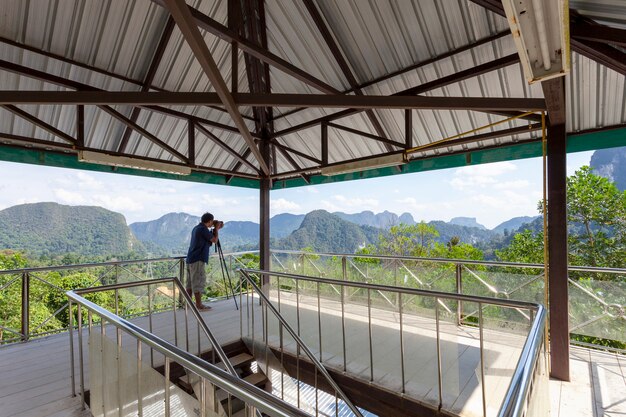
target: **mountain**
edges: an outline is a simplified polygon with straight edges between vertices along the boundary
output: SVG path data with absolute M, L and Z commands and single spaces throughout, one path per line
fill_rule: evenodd
M 259 237 L 259 224 L 251 221 L 230 221 L 225 223 L 223 228 L 220 231 L 220 242 L 224 252 L 237 248 L 244 245 L 248 245 L 252 243 L 258 245 Z M 188 245 L 188 240 L 185 245 Z
M 592 155 L 590 162 L 591 167 L 596 174 L 604 177 L 616 183 L 616 186 L 622 191 L 626 190 L 626 147 L 622 147 L 620 148 L 615 148 L 596 150 Z
M 542 216 L 522 216 L 520 217 L 516 217 L 506 221 L 493 228 L 492 231 L 499 234 L 504 234 L 505 230 L 506 230 L 510 233 L 517 231 L 524 224 L 533 222 L 536 219 Z
M 332 214 L 337 216 L 344 220 L 363 226 L 369 226 L 384 229 L 388 229 L 392 226 L 399 224 L 401 222 L 410 224 L 414 224 L 415 222 L 409 213 L 403 213 L 400 219 L 397 214 L 387 211 L 381 213 L 375 214 L 371 211 L 364 211 L 359 213 L 349 214 L 341 212 L 334 212 Z
M 270 220 L 270 231 L 271 237 L 281 238 L 287 236 L 295 230 L 299 228 L 302 222 L 306 215 L 297 215 L 285 213 L 273 216 Z
M 132 231 L 139 240 L 147 244 L 156 245 L 156 248 L 160 248 L 169 254 L 179 254 L 186 253 L 191 231 L 200 221 L 200 217 L 194 216 L 184 213 L 169 213 L 157 219 L 145 222 L 138 222 L 128 225 Z
M 451 219 L 448 223 L 448 224 L 453 225 L 457 225 L 461 226 L 477 228 L 485 230 L 487 230 L 487 228 L 476 221 L 476 218 L 468 217 L 456 217 Z
M 493 237 L 493 232 L 485 228 L 475 227 L 470 227 L 449 222 L 439 221 L 431 221 L 427 223 L 434 227 L 439 233 L 439 237 L 434 240 L 444 243 L 449 242 L 451 238 L 456 236 L 460 238 L 460 241 L 474 245 L 485 243 L 490 241 Z
M 359 248 L 376 241 L 380 230 L 369 226 L 361 226 L 343 219 L 324 210 L 315 210 L 306 215 L 299 228 L 287 237 L 276 242 L 275 249 L 289 249 L 298 250 L 309 246 L 316 252 L 353 253 Z
M 144 247 L 134 236 L 129 228 L 123 215 L 100 207 L 90 206 L 68 206 L 55 203 L 37 203 L 12 206 L 0 212 L 0 249 L 23 250 L 34 255 L 56 255 L 72 253 L 85 256 L 121 255 L 132 251 L 141 252 L 145 251 Z

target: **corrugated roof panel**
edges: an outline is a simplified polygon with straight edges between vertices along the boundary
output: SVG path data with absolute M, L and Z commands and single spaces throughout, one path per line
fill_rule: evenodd
M 581 14 L 590 18 L 602 24 L 626 29 L 626 2 L 619 0 L 570 0 L 569 3 L 570 7 L 577 10 Z
M 265 5 L 268 40 L 268 47 L 271 52 L 285 59 L 297 67 L 340 90 L 348 89 L 349 85 L 320 32 L 305 6 L 302 2 L 294 2 L 290 0 L 268 0 Z M 281 71 L 272 80 L 272 91 L 277 92 L 312 92 L 319 93 L 319 91 L 308 86 Z M 287 77 L 292 79 L 283 84 L 282 79 Z M 290 89 L 280 88 L 288 85 Z

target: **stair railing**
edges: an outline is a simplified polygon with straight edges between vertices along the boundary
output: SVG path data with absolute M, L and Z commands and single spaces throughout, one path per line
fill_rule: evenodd
M 193 409 L 201 416 L 206 417 L 210 411 L 210 400 L 207 396 L 206 384 L 210 384 L 214 393 L 216 387 L 224 390 L 234 397 L 240 399 L 245 403 L 247 415 L 251 416 L 256 412 L 261 412 L 270 416 L 285 417 L 310 417 L 310 415 L 286 403 L 257 387 L 248 383 L 204 360 L 164 340 L 88 300 L 76 291 L 68 291 L 67 295 L 71 303 L 76 305 L 78 314 L 79 354 L 81 377 L 81 390 L 84 402 L 83 368 L 82 309 L 87 309 L 89 316 L 89 331 L 91 336 L 92 318 L 93 314 L 99 318 L 102 351 L 101 358 L 89 357 L 90 361 L 102 359 L 101 369 L 117 365 L 118 372 L 116 381 L 118 385 L 131 379 L 136 383 L 137 397 L 132 403 L 126 402 L 119 404 L 119 412 L 126 412 L 131 408 L 137 407 L 137 415 L 163 415 L 167 417 L 180 414 L 180 410 L 173 410 L 175 400 L 180 399 L 180 392 L 175 397 L 173 391 L 178 389 L 170 383 L 171 366 L 174 362 L 199 376 L 202 389 L 199 400 L 199 410 Z M 145 345 L 164 356 L 164 366 L 163 401 L 155 401 L 155 392 L 144 395 L 145 387 L 150 384 L 154 385 L 154 381 L 144 380 L 142 346 Z M 136 370 L 121 369 L 122 357 L 132 355 L 122 351 L 122 332 L 136 340 Z M 110 324 L 115 328 L 117 335 L 117 356 L 114 357 L 116 364 L 107 362 L 107 357 L 104 353 L 106 336 L 106 329 Z M 105 392 L 105 384 L 102 382 L 102 391 L 103 405 L 106 395 L 111 396 L 110 392 Z M 154 409 L 162 404 L 164 408 L 163 413 Z M 145 409 L 148 401 L 152 409 Z M 91 410 L 96 415 L 100 415 L 99 411 Z M 118 402 L 123 394 L 118 392 Z M 136 372 L 129 378 L 128 372 Z M 126 371 L 126 376 L 120 373 Z M 228 363 L 227 358 L 224 363 Z
M 548 396 L 545 329 L 546 311 L 542 305 L 535 303 L 391 286 L 250 269 L 242 269 L 239 274 L 253 292 L 252 302 L 242 300 L 242 334 L 244 314 L 251 315 L 252 333 L 258 327 L 255 322 L 254 311 L 259 309 L 262 314 L 264 341 L 268 345 L 266 308 L 271 311 L 280 319 L 281 327 L 287 329 L 308 357 L 325 376 L 329 373 L 322 364 L 323 355 L 330 356 L 334 363 L 333 367 L 339 368 L 337 356 L 343 358 L 343 373 L 351 370 L 347 366 L 347 315 L 357 316 L 363 321 L 367 318 L 366 332 L 368 339 L 361 344 L 370 346 L 362 350 L 369 351 L 369 372 L 360 370 L 361 374 L 369 373 L 369 383 L 375 383 L 375 362 L 373 332 L 374 320 L 382 321 L 380 317 L 375 317 L 377 310 L 390 312 L 384 299 L 373 300 L 379 292 L 388 294 L 397 300 L 398 309 L 390 311 L 400 320 L 386 327 L 395 329 L 399 325 L 397 336 L 399 340 L 399 377 L 401 385 L 401 394 L 405 396 L 408 381 L 405 375 L 409 367 L 405 359 L 408 347 L 406 322 L 410 317 L 414 322 L 416 315 L 409 309 L 412 299 L 428 300 L 429 308 L 434 309 L 434 317 L 428 316 L 435 328 L 433 338 L 436 342 L 436 373 L 438 397 L 438 410 L 447 410 L 450 405 L 444 402 L 443 348 L 444 340 L 443 326 L 457 328 L 465 332 L 473 332 L 478 343 L 479 364 L 476 373 L 480 383 L 482 414 L 486 417 L 489 399 L 486 394 L 495 387 L 487 387 L 485 335 L 488 320 L 495 319 L 490 316 L 489 310 L 516 311 L 522 308 L 530 313 L 520 319 L 511 314 L 513 328 L 523 326 L 525 338 L 508 388 L 501 398 L 498 417 L 541 416 L 549 404 L 543 395 Z M 478 304 L 478 316 L 476 322 L 460 326 L 454 318 L 454 313 L 449 314 L 448 321 L 444 320 L 440 300 Z M 325 351 L 322 339 L 322 305 L 327 312 L 340 307 L 342 314 L 335 313 L 336 327 L 340 327 L 342 345 Z M 318 315 L 308 326 L 309 333 L 318 333 L 311 343 L 319 343 L 319 358 L 315 357 L 300 338 L 300 324 L 306 309 L 310 311 L 309 318 Z M 359 289 L 361 299 L 346 300 L 353 289 Z M 264 277 L 263 292 L 250 276 Z M 330 286 L 341 287 L 340 300 L 336 299 Z M 288 324 L 287 319 L 296 320 L 298 331 L 294 332 Z M 284 299 L 284 312 L 280 314 L 281 294 Z M 281 351 L 283 350 L 281 334 L 279 341 Z M 260 301 L 260 309 L 253 307 Z M 427 366 L 413 363 L 413 366 Z M 378 322 L 377 327 L 384 326 Z
M 240 323 L 242 336 L 244 340 L 243 327 L 243 319 L 244 313 L 250 317 L 251 334 L 254 348 L 256 326 L 261 323 L 261 329 L 264 345 L 264 351 L 265 357 L 269 354 L 269 337 L 268 326 L 270 313 L 278 322 L 280 352 L 276 352 L 281 362 L 281 383 L 280 391 L 284 393 L 284 366 L 282 352 L 284 341 L 283 330 L 287 332 L 297 345 L 298 359 L 301 351 L 311 362 L 315 368 L 315 409 L 319 411 L 318 382 L 317 373 L 322 375 L 335 393 L 335 414 L 337 414 L 338 406 L 338 400 L 341 399 L 356 417 L 363 417 L 362 413 L 352 402 L 334 380 L 330 374 L 292 327 L 285 319 L 250 275 L 254 274 L 260 276 L 268 272 L 246 269 L 240 269 L 241 288 L 240 295 Z M 297 361 L 295 381 L 297 389 L 297 405 L 300 406 L 300 391 L 299 358 Z M 255 301 L 260 302 L 262 318 L 255 323 Z M 245 308 L 243 299 L 244 293 L 246 297 Z M 266 357 L 266 364 L 270 361 Z
M 70 362 L 74 365 L 74 330 L 73 297 L 114 291 L 116 298 L 120 296 L 120 290 L 136 289 L 147 286 L 148 332 L 153 333 L 153 308 L 154 301 L 153 292 L 161 292 L 161 295 L 170 300 L 165 303 L 171 307 L 174 325 L 174 345 L 179 346 L 179 320 L 177 314 L 181 301 L 184 307 L 184 328 L 185 350 L 190 353 L 189 334 L 189 310 L 197 322 L 197 356 L 200 357 L 202 353 L 201 338 L 201 331 L 210 343 L 211 351 L 213 356 L 212 361 L 216 361 L 216 355 L 224 365 L 227 372 L 237 377 L 237 373 L 214 335 L 210 330 L 193 301 L 177 277 L 164 278 L 107 285 L 76 290 L 67 292 L 69 299 L 69 311 Z M 82 316 L 79 304 L 77 315 L 77 323 L 79 342 L 78 346 L 80 361 L 79 365 L 81 394 L 84 403 L 85 394 L 84 385 L 84 370 L 82 358 Z M 71 369 L 72 395 L 75 395 L 75 370 L 73 365 Z M 158 285 L 171 285 L 171 294 L 167 294 Z M 154 368 L 154 353 L 151 348 L 150 355 L 150 365 Z M 89 315 L 89 330 L 91 331 L 92 320 Z

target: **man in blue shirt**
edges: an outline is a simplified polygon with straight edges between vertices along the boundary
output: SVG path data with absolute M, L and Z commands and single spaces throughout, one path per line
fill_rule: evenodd
M 202 215 L 200 223 L 192 229 L 190 244 L 186 260 L 188 277 L 187 282 L 186 289 L 189 295 L 195 297 L 196 306 L 200 310 L 210 310 L 211 307 L 203 304 L 201 298 L 204 292 L 206 283 L 206 266 L 208 262 L 210 246 L 218 240 L 218 230 L 223 226 L 222 222 L 216 223 L 212 214 L 207 212 Z M 212 226 L 214 226 L 213 230 L 208 229 Z

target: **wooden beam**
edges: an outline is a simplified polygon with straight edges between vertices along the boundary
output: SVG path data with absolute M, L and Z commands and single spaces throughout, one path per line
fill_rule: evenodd
M 239 93 L 229 96 L 231 100 L 229 105 L 234 109 L 240 106 L 292 107 L 298 105 L 314 108 L 346 108 L 351 109 L 343 117 L 368 109 L 434 109 L 457 110 L 515 110 L 540 111 L 546 109 L 545 100 L 532 98 L 506 98 L 423 96 L 406 95 L 376 96 L 294 94 L 269 94 Z M 0 91 L 0 104 L 18 104 L 101 105 L 132 105 L 136 106 L 165 105 L 191 106 L 203 103 L 216 103 L 222 100 L 217 93 L 177 92 L 77 91 L 11 91 Z M 336 115 L 332 115 L 328 121 L 334 120 Z M 244 123 L 240 117 L 240 123 Z
M 387 138 L 378 136 L 359 130 L 340 125 L 333 123 L 326 123 L 325 125 L 336 129 L 341 130 L 367 138 L 375 140 L 395 148 L 405 148 L 405 143 L 396 142 Z
M 550 348 L 550 354 L 551 376 L 564 381 L 570 381 L 569 362 L 568 279 L 567 213 L 566 190 L 567 171 L 566 166 L 566 132 L 564 124 L 548 126 L 548 175 L 548 231 L 548 253 L 549 257 L 548 266 Z
M 89 91 L 94 92 L 103 92 L 105 91 L 89 85 L 40 71 L 4 60 L 0 60 L 0 69 L 45 82 L 63 87 L 85 92 Z M 195 122 L 209 125 L 220 129 L 234 132 L 238 132 L 237 128 L 232 126 L 226 125 L 186 113 L 174 110 L 166 107 L 145 105 L 141 107 L 173 117 L 185 120 L 193 119 Z M 6 104 L 16 104 L 11 101 Z
M 255 172 L 259 173 L 258 167 L 256 167 L 246 159 L 211 132 L 202 126 L 197 124 L 197 129 L 206 136 L 210 139 L 221 148 L 243 164 L 247 166 Z
M 77 138 L 76 143 L 77 147 L 82 148 L 85 146 L 85 137 L 84 114 L 84 106 L 78 104 L 77 109 L 77 114 L 76 118 L 77 122 L 76 129 L 76 134 Z
M 152 134 L 142 127 L 133 122 L 128 118 L 122 114 L 112 108 L 108 106 L 97 106 L 102 110 L 107 113 L 114 118 L 136 131 L 143 136 L 152 142 L 156 145 L 165 150 L 183 162 L 188 162 L 188 158 L 184 155 Z
M 195 147 L 196 143 L 196 135 L 194 122 L 190 119 L 188 122 L 188 160 L 190 165 L 195 165 L 195 159 L 196 151 Z
M 23 110 L 13 105 L 9 104 L 6 104 L 1 106 L 1 107 L 17 116 L 22 118 L 28 121 L 36 126 L 64 140 L 69 143 L 76 145 L 77 140 L 70 135 L 60 130 L 38 118 Z
M 271 142 L 276 146 L 296 155 L 308 160 L 309 160 L 319 165 L 322 164 L 322 160 L 306 154 L 304 153 L 291 148 L 280 143 L 276 140 L 274 138 Z
M 183 35 L 193 52 L 223 104 L 228 111 L 233 121 L 256 158 L 262 170 L 266 175 L 270 175 L 270 170 L 267 164 L 256 145 L 231 95 L 209 50 L 187 5 L 184 0 L 166 0 L 167 7 L 172 15 Z
M 499 69 L 519 62 L 519 58 L 516 53 L 475 67 L 467 70 L 461 71 L 421 85 L 419 86 L 407 89 L 386 97 L 392 97 L 419 94 L 429 91 L 433 89 L 439 88 Z M 315 126 L 323 121 L 328 122 L 353 115 L 358 113 L 363 110 L 357 110 L 349 109 L 303 123 L 283 130 L 275 134 L 275 137 L 282 136 Z M 500 111 L 498 109 L 493 110 Z

